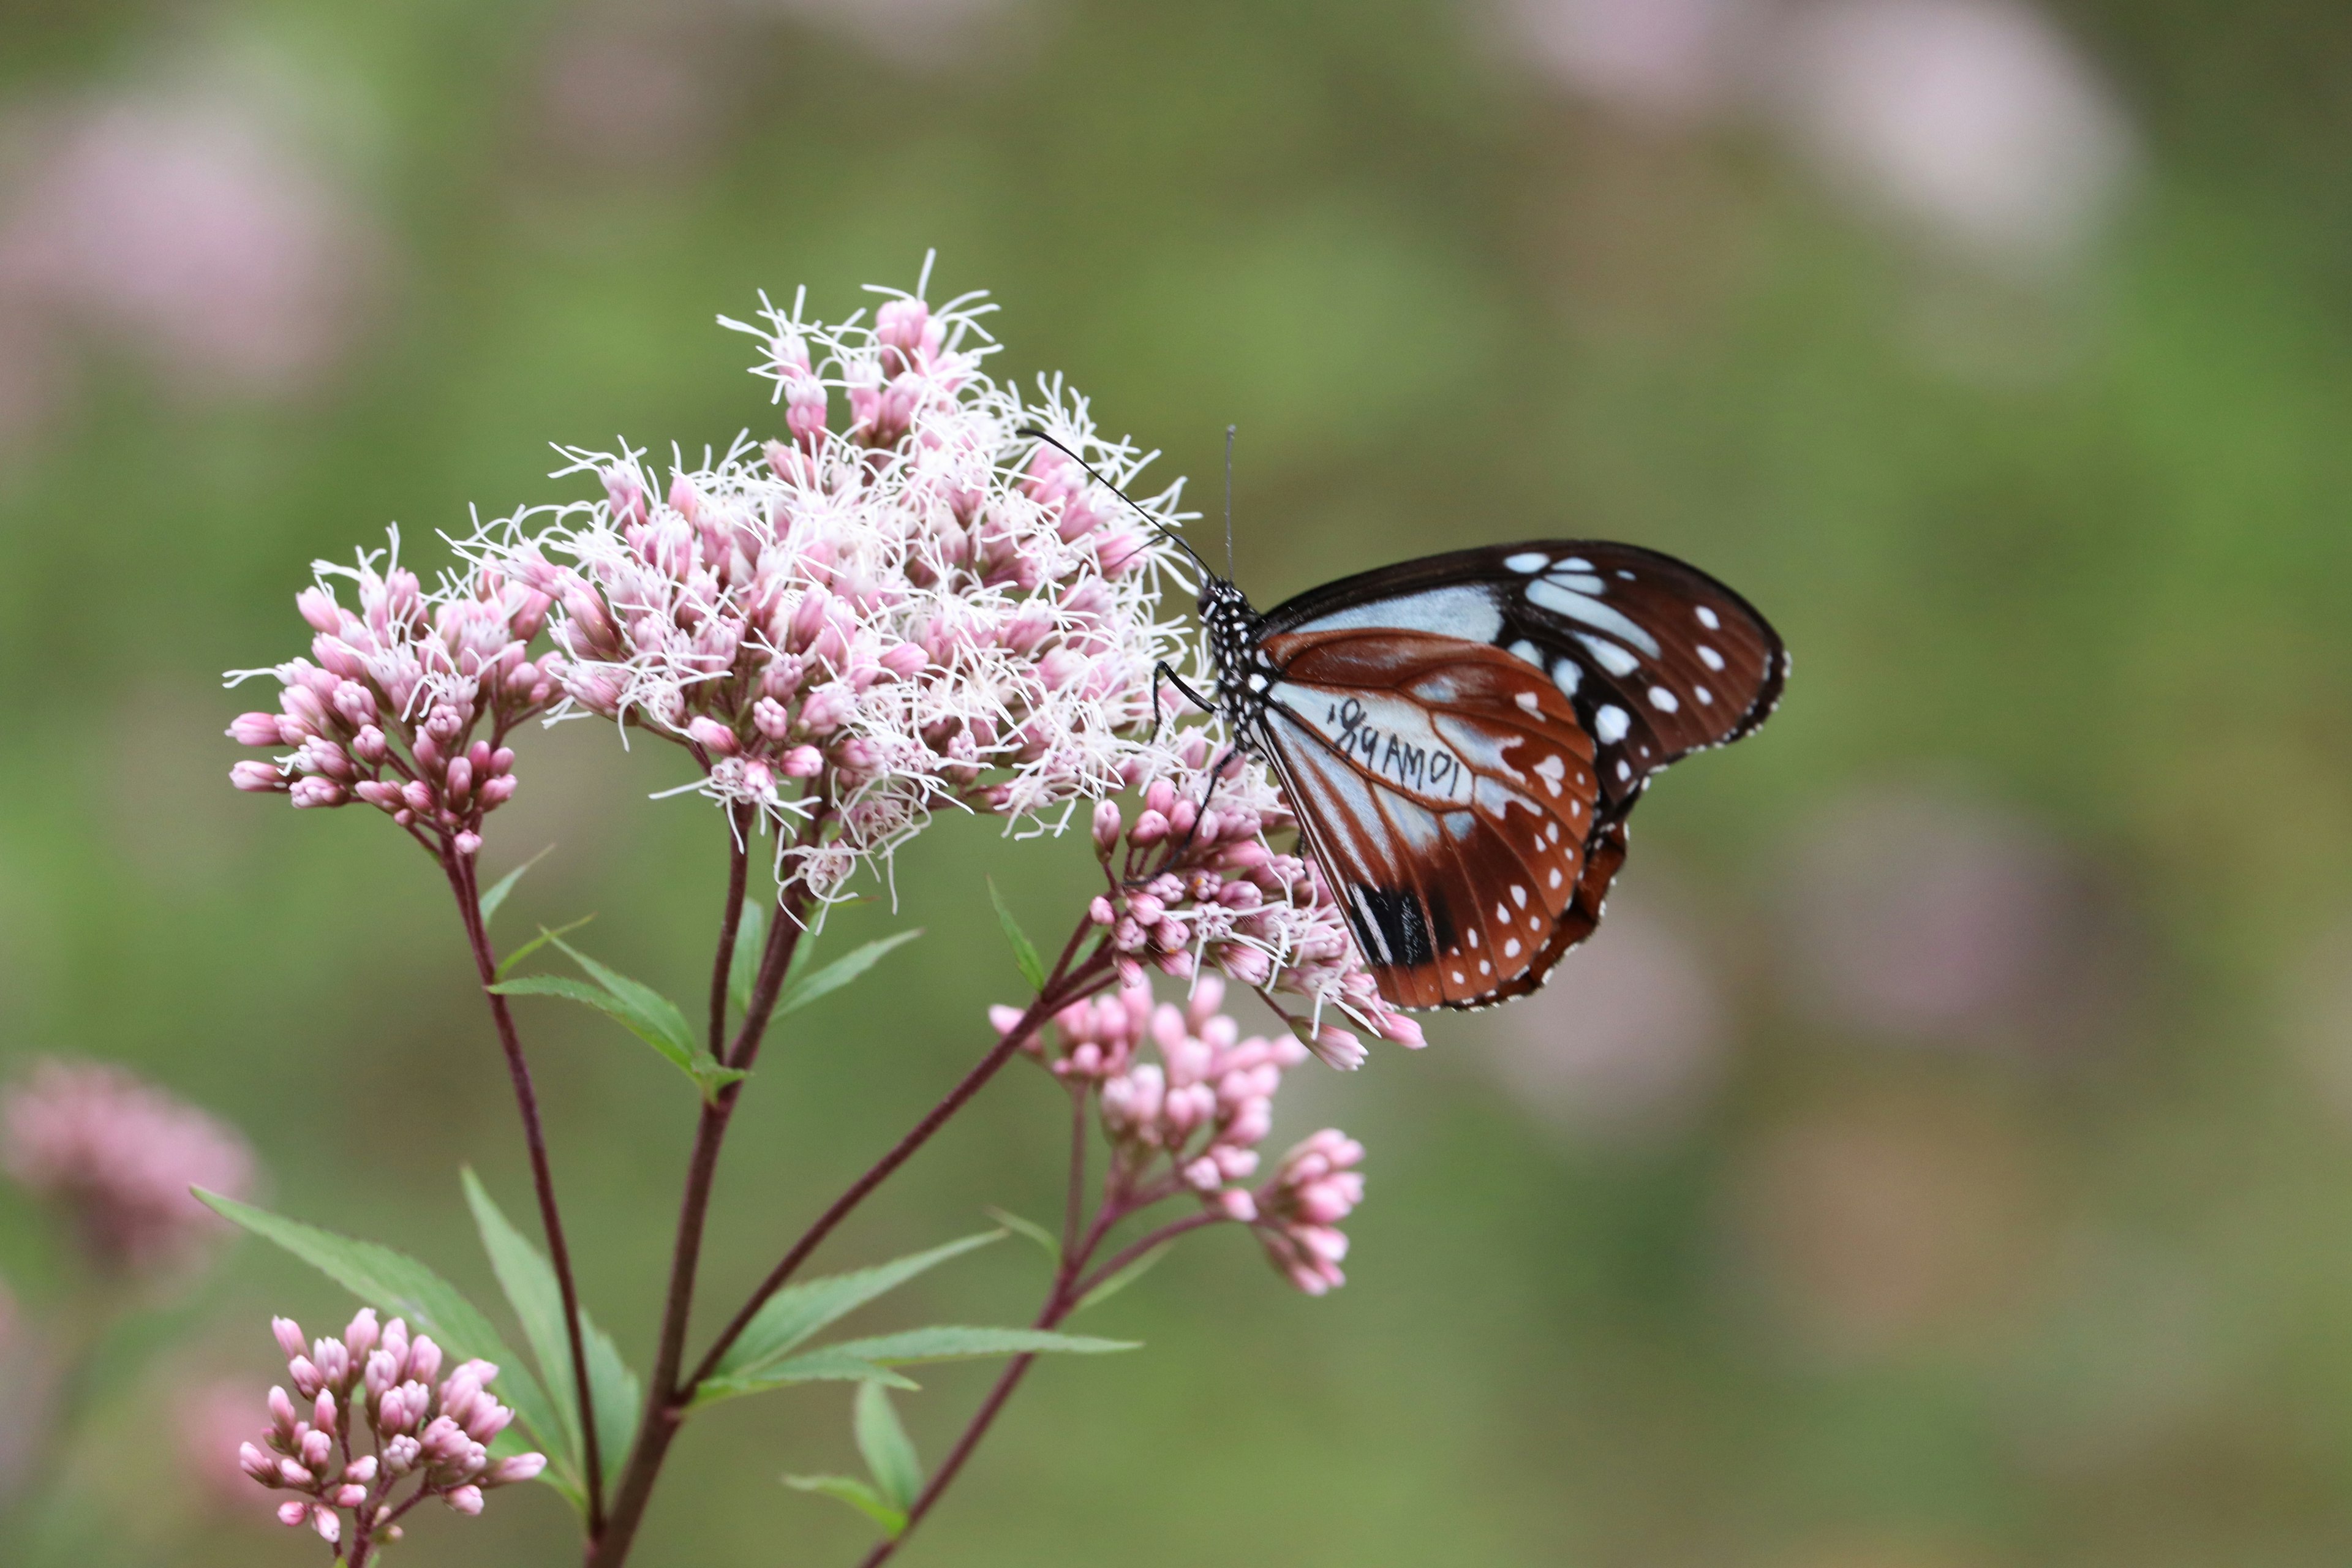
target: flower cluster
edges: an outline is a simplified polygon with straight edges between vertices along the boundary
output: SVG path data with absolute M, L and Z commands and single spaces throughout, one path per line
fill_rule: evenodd
M 250 1186 L 255 1166 L 248 1145 L 235 1130 L 119 1068 L 100 1063 L 47 1059 L 0 1096 L 0 1164 L 26 1190 L 56 1203 L 71 1216 L 79 1242 L 94 1264 L 109 1274 L 149 1273 L 185 1262 L 221 1222 L 189 1194 L 193 1185 L 242 1197 Z
M 372 1308 L 354 1316 L 341 1340 L 324 1337 L 306 1346 L 299 1325 L 287 1318 L 273 1319 L 273 1332 L 287 1360 L 294 1394 L 274 1385 L 268 1399 L 271 1423 L 261 1442 L 239 1447 L 239 1467 L 262 1487 L 300 1494 L 279 1505 L 277 1517 L 289 1528 L 308 1524 L 341 1555 L 347 1537 L 356 1558 L 362 1542 L 400 1538 L 399 1517 L 431 1497 L 461 1514 L 480 1513 L 486 1489 L 533 1479 L 544 1469 L 545 1458 L 535 1451 L 491 1460 L 486 1447 L 510 1422 L 513 1413 L 486 1392 L 499 1370 L 487 1361 L 466 1361 L 442 1378 L 443 1352 L 425 1334 L 411 1337 L 402 1318 L 381 1327 Z M 416 1481 L 405 1497 L 394 1497 L 402 1481 Z M 369 1439 L 363 1453 L 355 1430 L 363 1426 Z
M 1185 1007 L 1154 1003 L 1148 983 L 1138 978 L 1115 994 L 1075 1004 L 1055 1016 L 1053 1041 L 1034 1036 L 1024 1048 L 1076 1091 L 1097 1095 L 1101 1126 L 1113 1152 L 1108 1184 L 1115 1204 L 1131 1212 L 1165 1198 L 1191 1194 L 1214 1215 L 1252 1226 L 1279 1270 L 1302 1289 L 1318 1295 L 1344 1280 L 1336 1266 L 1346 1251 L 1346 1237 L 1335 1226 L 1361 1198 L 1360 1145 L 1334 1130 L 1318 1132 L 1287 1154 L 1271 1180 L 1254 1189 L 1244 1184 L 1257 1173 L 1282 1074 L 1306 1062 L 1309 1051 L 1295 1038 L 1243 1037 L 1235 1019 L 1220 1011 L 1226 989 L 1221 977 L 1200 977 Z M 997 1007 L 991 1017 L 1002 1033 L 1022 1016 L 1017 1008 Z M 1140 1048 L 1148 1039 L 1157 1060 L 1141 1060 Z
M 1271 849 L 1265 836 L 1295 828 L 1295 818 L 1258 759 L 1217 752 L 1212 726 L 1198 726 L 1163 742 L 1144 764 L 1158 771 L 1142 790 L 1141 811 L 1130 824 L 1114 801 L 1097 805 L 1092 832 L 1108 884 L 1089 908 L 1131 979 L 1149 964 L 1181 978 L 1204 963 L 1271 997 L 1281 993 L 1307 998 L 1314 1009 L 1307 1018 L 1283 1015 L 1317 1057 L 1338 1068 L 1356 1068 L 1367 1055 L 1357 1037 L 1320 1017 L 1326 1007 L 1347 1013 L 1383 1037 L 1416 1049 L 1425 1042 L 1417 1023 L 1384 1002 L 1311 858 Z M 1213 788 L 1210 776 L 1213 752 L 1224 763 Z
M 1097 488 L 1065 454 L 1021 431 L 1043 426 L 1118 483 L 1131 479 L 1147 458 L 1093 431 L 1084 402 L 1048 384 L 1034 405 L 986 376 L 979 295 L 933 308 L 918 295 L 893 297 L 874 317 L 829 325 L 772 308 L 753 332 L 762 340 L 788 438 L 754 446 L 748 438 L 663 482 L 635 453 L 571 452 L 575 467 L 602 479 L 602 499 L 516 515 L 484 530 L 465 547 L 485 571 L 524 584 L 550 601 L 562 714 L 592 713 L 643 728 L 688 748 L 704 773 L 695 788 L 732 809 L 779 827 L 779 874 L 796 873 L 821 898 L 920 828 L 941 798 L 1024 821 L 1118 789 L 1150 723 L 1152 668 L 1179 651 L 1172 628 L 1153 618 L 1171 546 Z M 1175 487 L 1141 505 L 1161 527 L 1175 524 Z
M 513 795 L 516 785 L 507 732 L 552 700 L 561 661 L 530 659 L 527 646 L 545 624 L 548 598 L 490 567 L 478 566 L 428 591 L 399 561 L 397 531 L 387 552 L 362 553 L 353 568 L 316 563 L 314 585 L 298 595 L 298 608 L 313 631 L 313 662 L 299 658 L 268 670 L 231 672 L 230 681 L 272 674 L 282 683 L 278 711 L 243 713 L 226 732 L 242 745 L 291 748 L 272 761 L 240 761 L 230 776 L 240 790 L 287 793 L 295 807 L 338 806 L 358 799 L 383 811 L 430 846 L 470 856 L 478 849 L 484 816 Z M 334 577 L 353 584 L 356 608 L 338 603 Z

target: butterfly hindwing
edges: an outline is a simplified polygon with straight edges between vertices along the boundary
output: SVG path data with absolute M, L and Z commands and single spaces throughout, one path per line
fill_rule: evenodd
M 1284 674 L 1267 691 L 1259 737 L 1281 776 L 1312 850 L 1386 997 L 1402 1006 L 1479 1006 L 1534 989 L 1556 957 L 1555 940 L 1587 880 L 1586 850 L 1598 802 L 1591 742 L 1565 696 L 1542 676 L 1493 647 L 1421 632 L 1339 627 L 1267 638 L 1263 651 Z

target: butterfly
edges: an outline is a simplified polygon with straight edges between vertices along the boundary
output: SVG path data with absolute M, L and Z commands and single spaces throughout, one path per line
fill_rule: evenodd
M 1764 616 L 1731 588 L 1677 558 L 1628 544 L 1572 539 L 1505 544 L 1429 556 L 1339 579 L 1259 614 L 1238 586 L 1171 534 L 1202 571 L 1199 607 L 1217 679 L 1213 704 L 1163 666 L 1160 672 L 1199 706 L 1221 712 L 1236 744 L 1268 763 L 1383 998 L 1396 1007 L 1476 1009 L 1537 990 L 1565 953 L 1597 930 L 1610 887 L 1627 856 L 1627 816 L 1657 773 L 1682 757 L 1750 735 L 1777 707 L 1790 667 L 1785 644 Z

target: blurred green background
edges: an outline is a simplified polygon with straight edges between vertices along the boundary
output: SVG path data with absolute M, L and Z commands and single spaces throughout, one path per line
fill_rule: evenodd
M 492 1300 L 456 1176 L 470 1162 L 518 1215 L 529 1194 L 493 1044 L 433 868 L 369 813 L 303 815 L 229 791 L 221 671 L 299 652 L 294 589 L 398 519 L 420 563 L 467 512 L 569 497 L 546 442 L 712 443 L 775 423 L 741 339 L 711 324 L 803 283 L 835 316 L 940 252 L 934 295 L 994 290 L 1003 374 L 1063 371 L 1213 506 L 1222 427 L 1239 423 L 1238 567 L 1259 604 L 1370 564 L 1469 542 L 1590 532 L 1685 553 L 1764 606 L 1796 653 L 1789 700 L 1759 739 L 1677 770 L 1645 804 L 1609 927 L 1537 1001 L 1433 1026 L 1428 1051 L 1292 1078 L 1276 1141 L 1337 1122 L 1370 1149 L 1347 1289 L 1297 1298 L 1236 1234 L 1201 1238 L 1086 1326 L 1149 1341 L 1140 1354 L 1044 1365 L 906 1562 L 1964 1568 L 2342 1563 L 2352 1541 L 2352 818 L 2345 789 L 2352 674 L 2352 13 L 2325 0 L 1490 0 L 1104 5 L 1061 0 L 15 5 L 0 26 L 0 1070 L 47 1051 L 125 1061 L 247 1130 L 280 1209 L 411 1249 Z M 728 1153 L 705 1301 L 718 1307 L 972 1058 L 1018 979 L 979 898 L 992 875 L 1037 935 L 1066 930 L 1089 874 L 1085 844 L 1014 844 L 960 819 L 901 857 L 898 901 L 847 910 L 829 942 L 923 925 L 919 945 L 774 1041 Z M 247 1242 L 100 1395 L 56 1494 L 48 1546 L 84 1565 L 298 1563 L 320 1555 L 234 1478 L 206 1391 L 226 1381 L 258 1422 L 274 1310 L 322 1331 L 350 1303 L 299 1264 Z M 719 821 L 695 801 L 646 802 L 682 760 L 582 723 L 532 740 L 486 856 L 493 872 L 555 845 L 509 907 L 514 929 L 595 911 L 594 951 L 674 992 L 696 991 L 724 869 Z M 538 1004 L 526 1012 L 589 1300 L 643 1365 L 692 1109 L 667 1068 L 603 1021 Z M 688 1432 L 654 1510 L 644 1561 L 724 1567 L 853 1562 L 863 1527 L 776 1476 L 851 1465 L 843 1387 L 728 1405 Z M 1063 1157 L 1055 1096 L 1015 1072 L 897 1181 L 825 1258 L 862 1264 L 974 1229 L 982 1202 L 1049 1213 Z M 562 1502 L 526 1487 L 475 1521 L 424 1518 L 402 1561 L 559 1564 L 576 1553 Z M 1021 1321 L 1044 1282 L 1018 1243 L 956 1265 L 866 1321 Z M 0 1262 L 27 1323 L 61 1304 L 57 1237 L 7 1196 Z M 935 1458 L 992 1373 L 946 1367 L 901 1407 Z

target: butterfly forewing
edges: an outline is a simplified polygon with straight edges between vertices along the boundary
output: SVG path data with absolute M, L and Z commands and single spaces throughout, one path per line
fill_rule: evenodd
M 1290 600 L 1265 616 L 1265 633 L 1400 627 L 1501 647 L 1543 673 L 1567 696 L 1594 744 L 1604 817 L 1622 815 L 1654 773 L 1688 752 L 1736 740 L 1759 724 L 1777 702 L 1786 672 L 1785 651 L 1767 621 L 1731 589 L 1677 560 L 1636 547 L 1594 541 L 1555 541 L 1492 547 L 1429 557 L 1340 580 Z
M 1532 990 L 1567 951 L 1591 932 L 1626 848 L 1624 816 L 1654 773 L 1685 753 L 1741 738 L 1770 713 L 1786 677 L 1786 652 L 1769 625 L 1733 590 L 1675 559 L 1624 544 L 1562 540 L 1494 547 L 1424 558 L 1341 580 L 1292 599 L 1253 624 L 1255 668 L 1236 710 L 1297 808 L 1303 833 L 1386 998 L 1401 1006 L 1480 1006 Z
M 1403 1006 L 1475 1005 L 1517 994 L 1540 982 L 1539 962 L 1579 892 L 1597 797 L 1591 744 L 1564 696 L 1539 674 L 1494 647 L 1423 633 L 1336 628 L 1268 638 L 1264 652 L 1284 673 L 1266 694 L 1261 737 L 1297 806 L 1310 846 L 1385 995 Z

